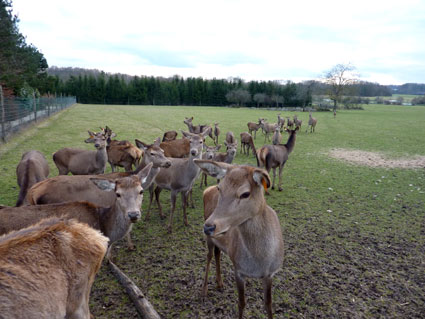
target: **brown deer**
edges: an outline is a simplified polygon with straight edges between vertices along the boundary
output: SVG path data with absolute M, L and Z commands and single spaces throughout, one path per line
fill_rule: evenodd
M 17 182 L 20 188 L 20 190 L 16 204 L 16 206 L 21 206 L 24 200 L 28 189 L 33 185 L 47 178 L 49 174 L 49 168 L 47 160 L 41 152 L 35 150 L 31 150 L 24 153 L 16 169 L 17 178 Z
M 278 127 L 278 124 L 276 123 L 271 124 L 266 122 L 265 122 L 264 118 L 260 123 L 260 127 L 262 128 L 265 135 L 265 139 L 264 142 L 266 142 L 266 140 L 270 140 L 270 134 L 275 131 L 276 127 Z
M 97 206 L 108 207 L 99 213 L 91 212 L 87 209 L 81 207 L 75 207 L 73 213 L 69 205 L 50 207 L 49 214 L 58 216 L 66 213 L 71 217 L 87 223 L 93 227 L 97 225 L 110 240 L 110 245 L 107 255 L 109 259 L 112 244 L 126 236 L 129 249 L 134 249 L 134 246 L 129 235 L 133 224 L 139 221 L 141 216 L 140 208 L 143 200 L 143 189 L 142 184 L 147 182 L 153 164 L 151 162 L 137 174 L 110 180 L 103 177 L 92 177 L 85 182 L 89 183 L 93 183 L 94 188 L 98 188 L 98 191 L 89 193 L 84 183 L 72 186 L 86 189 L 86 193 L 81 195 L 76 201 L 84 200 Z M 32 220 L 40 218 L 36 208 L 27 208 L 30 206 L 22 206 L 22 223 L 28 223 Z M 66 186 L 56 185 L 54 191 L 58 193 L 63 189 L 70 191 L 57 201 L 51 201 L 58 203 L 65 203 L 74 202 L 74 198 L 72 198 L 72 189 L 69 184 Z M 3 218 L 7 212 L 0 208 L 0 217 L 5 223 L 4 227 L 14 222 L 19 223 L 21 218 L 17 217 L 17 221 L 8 221 Z M 93 199 L 96 194 L 100 194 L 97 198 Z M 15 217 L 19 215 L 19 213 L 15 213 Z M 91 218 L 84 215 L 92 215 Z
M 205 124 L 203 125 L 198 125 L 194 126 L 192 122 L 193 122 L 193 117 L 189 118 L 185 117 L 184 124 L 186 124 L 188 127 L 189 132 L 195 134 L 199 134 L 206 131 L 208 136 L 215 141 L 214 137 L 213 136 L 213 131 L 211 127 L 211 126 Z
M 108 161 L 111 166 L 112 172 L 115 172 L 115 166 L 124 167 L 125 171 L 128 172 L 132 171 L 133 165 L 136 167 L 139 165 L 143 152 L 133 144 L 126 140 L 119 141 L 117 140 L 112 140 L 111 138 L 117 136 L 108 126 L 99 133 L 106 135 L 107 141 L 107 147 Z
M 208 131 L 206 130 L 200 134 L 194 134 L 182 131 L 182 134 L 187 137 L 190 143 L 190 158 L 168 158 L 171 162 L 171 167 L 167 169 L 161 170 L 155 178 L 154 182 L 157 187 L 155 189 L 155 197 L 161 218 L 164 218 L 159 198 L 162 189 L 166 189 L 171 191 L 171 199 L 170 219 L 167 229 L 170 234 L 172 231 L 172 225 L 176 202 L 177 195 L 181 192 L 184 221 L 185 225 L 188 226 L 188 223 L 186 211 L 188 195 L 197 177 L 199 176 L 200 170 L 198 166 L 194 164 L 194 159 L 199 159 L 202 157 L 203 143 Z M 153 198 L 154 185 L 151 185 L 150 190 L 150 201 L 146 218 L 149 219 L 151 205 Z
M 241 154 L 243 148 L 243 153 L 249 156 L 249 153 L 250 147 L 255 157 L 256 153 L 256 149 L 251 134 L 250 134 L 246 132 L 242 132 L 241 134 L 240 132 L 241 146 Z
M 183 139 L 178 139 L 170 141 L 167 141 L 161 142 L 160 147 L 164 151 L 164 155 L 167 157 L 178 158 L 184 158 L 189 156 L 190 148 L 190 143 L 188 139 L 186 138 L 181 138 Z
M 220 133 L 219 123 L 214 123 L 214 141 L 215 145 L 218 145 L 218 140 Z
M 286 117 L 287 119 L 287 128 L 292 129 L 293 129 L 294 124 L 293 120 L 290 119 L 290 117 Z
M 19 319 L 24 318 L 72 318 L 87 319 L 91 317 L 89 309 L 89 301 L 90 291 L 96 275 L 100 267 L 107 248 L 108 239 L 95 230 L 85 224 L 72 220 L 63 220 L 55 218 L 51 218 L 29 227 L 0 237 L 0 280 L 1 284 L 0 295 L 1 318 Z
M 226 133 L 225 142 L 228 144 L 232 144 L 237 143 L 237 140 L 236 140 L 233 132 L 229 131 Z
M 233 160 L 237 153 L 237 140 L 233 140 L 235 141 L 233 143 L 229 143 L 225 141 L 224 142 L 224 143 L 226 147 L 226 152 L 222 153 L 224 152 L 216 153 L 214 159 L 214 160 L 220 162 L 224 162 L 230 164 L 234 161 Z
M 90 137 L 84 141 L 87 143 L 93 143 L 97 151 L 84 150 L 71 148 L 64 148 L 59 150 L 53 154 L 53 159 L 58 169 L 60 175 L 66 175 L 70 172 L 75 175 L 103 174 L 106 168 L 107 158 L 106 144 L 107 146 L 106 137 L 102 134 L 96 134 L 88 130 Z
M 315 128 L 317 123 L 317 119 L 312 117 L 312 113 L 310 111 L 309 116 L 308 126 L 306 132 L 308 131 L 308 127 L 310 127 L 310 133 L 311 133 L 315 132 Z
M 276 168 L 279 168 L 279 178 L 278 187 L 279 191 L 282 191 L 281 182 L 281 177 L 283 168 L 287 161 L 290 153 L 293 151 L 295 144 L 296 138 L 296 134 L 298 130 L 297 128 L 293 130 L 287 129 L 286 130 L 289 134 L 288 140 L 286 144 L 272 145 L 265 145 L 260 148 L 257 152 L 257 163 L 258 167 L 265 167 L 268 173 L 273 168 L 273 178 L 272 189 L 274 189 L 275 185 Z M 269 193 L 266 191 L 267 195 Z
M 284 254 L 284 245 L 280 223 L 276 213 L 266 202 L 264 196 L 264 190 L 270 186 L 270 176 L 262 169 L 246 166 L 232 165 L 203 160 L 195 160 L 196 164 L 200 166 L 203 171 L 212 176 L 221 179 L 219 186 L 212 186 L 206 189 L 203 194 L 204 208 L 204 232 L 207 238 L 208 253 L 204 280 L 201 294 L 206 299 L 208 288 L 208 276 L 211 259 L 214 253 L 216 262 L 216 280 L 218 288 L 223 288 L 220 265 L 221 250 L 228 254 L 233 264 L 238 295 L 239 318 L 243 318 L 243 314 L 245 306 L 245 277 L 261 278 L 263 282 L 263 287 L 265 308 L 269 319 L 273 318 L 272 309 L 272 277 L 282 266 Z
M 276 116 L 278 117 L 278 121 L 277 123 L 281 128 L 282 129 L 284 128 L 285 122 L 285 118 L 280 116 L 282 115 L 280 113 Z
M 281 143 L 282 139 L 282 136 L 280 132 L 281 131 L 281 127 L 278 125 L 277 125 L 274 132 L 272 139 L 272 143 L 273 145 L 277 145 Z
M 204 144 L 204 152 L 202 155 L 202 159 L 210 160 L 214 160 L 215 157 L 220 148 L 221 148 L 221 144 L 216 146 L 206 146 L 206 144 Z M 202 171 L 200 187 L 201 189 L 203 184 L 206 186 L 207 186 L 207 174 L 206 174 L 203 172 Z
M 163 137 L 162 142 L 176 140 L 176 138 L 178 134 L 175 130 L 171 130 L 173 131 L 168 131 L 164 133 Z
M 293 119 L 294 121 L 295 128 L 298 128 L 299 132 L 300 130 L 301 132 L 302 120 L 298 119 L 297 116 L 298 115 L 294 115 Z
M 253 135 L 252 134 L 253 131 L 254 133 L 254 140 L 256 137 L 256 133 L 260 127 L 260 122 L 265 119 L 259 118 L 259 122 L 258 123 L 250 122 L 247 123 L 249 134 Z

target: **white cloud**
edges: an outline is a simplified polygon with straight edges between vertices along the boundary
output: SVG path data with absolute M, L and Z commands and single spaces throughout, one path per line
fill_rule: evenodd
M 418 70 L 425 70 L 425 46 L 424 42 L 425 24 L 422 17 L 425 10 L 425 2 L 417 0 L 389 0 L 385 2 L 359 0 L 355 2 L 298 0 L 292 3 L 277 0 L 255 1 L 218 0 L 214 1 L 170 1 L 105 1 L 13 0 L 14 10 L 20 17 L 20 30 L 28 40 L 44 53 L 50 65 L 95 68 L 107 71 L 134 74 L 171 76 L 175 75 L 226 78 L 232 76 L 258 80 L 285 79 L 298 80 L 315 78 L 335 64 L 352 62 L 361 73 L 383 84 L 409 82 L 424 82 L 423 73 L 413 72 L 411 78 L 407 78 L 406 66 Z

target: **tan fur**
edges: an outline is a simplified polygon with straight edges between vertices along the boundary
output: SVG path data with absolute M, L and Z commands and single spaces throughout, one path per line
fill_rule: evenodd
M 138 148 L 129 142 L 127 141 L 118 141 L 114 140 L 107 146 L 108 162 L 110 163 L 113 173 L 115 170 L 115 166 L 124 167 L 127 172 L 131 171 L 133 169 L 133 165 L 136 167 L 140 162 L 141 157 L 142 159 L 143 152 Z
M 64 220 L 54 218 L 46 220 L 22 230 L 0 237 L 0 317 L 4 315 L 11 319 L 40 318 L 70 318 L 89 319 L 90 315 L 88 302 L 91 288 L 95 276 L 99 269 L 106 251 L 108 239 L 95 230 L 85 225 L 72 220 Z
M 164 133 L 163 137 L 162 142 L 167 141 L 177 140 L 176 139 L 176 138 L 178 134 L 175 130 L 171 130 L 173 131 L 168 131 Z
M 164 150 L 164 154 L 166 157 L 179 158 L 189 157 L 190 147 L 190 141 L 185 138 L 181 138 L 183 139 L 178 139 L 171 141 L 167 141 L 160 143 L 160 148 Z
M 240 132 L 241 146 L 241 153 L 243 148 L 243 154 L 249 155 L 249 151 L 251 147 L 253 153 L 255 157 L 256 152 L 256 149 L 251 134 L 250 134 L 246 132 L 242 132 L 241 134 Z

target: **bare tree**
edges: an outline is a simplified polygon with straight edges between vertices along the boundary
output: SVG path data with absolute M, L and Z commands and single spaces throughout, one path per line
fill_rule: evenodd
M 267 95 L 263 93 L 257 93 L 253 96 L 253 100 L 257 103 L 257 107 L 259 107 L 261 103 L 262 104 L 264 105 L 267 99 Z
M 240 106 L 251 101 L 251 94 L 246 90 L 241 89 L 237 89 L 231 91 L 226 94 L 226 99 L 230 102 L 238 103 L 236 104 L 239 106 Z
M 337 64 L 331 69 L 324 74 L 323 80 L 328 86 L 327 94 L 334 104 L 334 112 L 337 108 L 338 102 L 340 102 L 343 96 L 349 93 L 348 91 L 352 88 L 352 86 L 358 81 L 357 77 L 359 76 L 355 73 L 356 68 L 350 64 Z

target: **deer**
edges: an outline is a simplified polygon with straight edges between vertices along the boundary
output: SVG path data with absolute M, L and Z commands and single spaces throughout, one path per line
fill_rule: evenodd
M 260 148 L 257 152 L 257 166 L 262 168 L 264 166 L 268 173 L 273 169 L 273 178 L 272 189 L 276 188 L 275 187 L 276 168 L 279 168 L 279 178 L 278 187 L 279 191 L 283 190 L 281 186 L 281 177 L 283 168 L 287 161 L 290 153 L 293 151 L 295 144 L 296 139 L 296 135 L 298 128 L 293 129 L 295 130 L 287 129 L 285 130 L 289 133 L 289 137 L 286 144 L 272 145 L 265 145 Z M 268 191 L 265 192 L 269 195 Z
M 155 193 L 155 197 L 159 210 L 160 217 L 163 219 L 164 217 L 159 199 L 162 189 L 166 189 L 171 191 L 171 206 L 169 223 L 167 227 L 168 233 L 172 233 L 172 225 L 176 202 L 177 195 L 181 193 L 184 220 L 184 224 L 187 226 L 189 225 L 186 212 L 188 195 L 197 177 L 199 176 L 200 170 L 198 166 L 194 164 L 194 159 L 199 159 L 202 157 L 203 143 L 208 131 L 206 130 L 199 134 L 195 134 L 188 132 L 182 131 L 182 133 L 190 142 L 190 158 L 168 158 L 171 162 L 171 167 L 164 170 L 160 170 L 159 174 L 155 177 L 154 183 L 156 186 Z M 153 198 L 154 185 L 151 185 L 150 190 L 150 200 L 146 219 L 149 219 L 151 205 Z
M 293 120 L 290 119 L 290 117 L 286 117 L 287 119 L 287 128 L 292 129 L 293 129 L 294 124 Z
M 317 119 L 312 117 L 312 113 L 310 111 L 309 116 L 308 126 L 306 132 L 308 131 L 308 127 L 310 127 L 310 133 L 316 132 L 315 131 L 315 127 L 317 123 Z
M 237 140 L 236 140 L 233 132 L 229 131 L 226 134 L 225 141 L 226 147 L 228 143 L 229 144 L 232 144 L 237 143 Z
M 115 166 L 124 167 L 125 171 L 128 172 L 132 171 L 134 164 L 135 168 L 140 162 L 140 160 L 143 154 L 141 150 L 127 140 L 117 141 L 119 140 L 113 140 L 111 139 L 117 135 L 106 125 L 106 129 L 102 129 L 102 132 L 96 134 L 104 134 L 107 139 L 107 147 L 108 161 L 111 167 L 112 172 L 115 172 Z
M 153 165 L 154 164 L 150 163 L 136 174 L 115 179 L 108 179 L 96 176 L 90 178 L 85 182 L 95 184 L 91 187 L 99 188 L 98 192 L 82 194 L 76 201 L 88 201 L 90 205 L 103 206 L 107 207 L 98 213 L 90 212 L 90 209 L 79 206 L 71 209 L 72 205 L 65 205 L 75 203 L 72 197 L 72 189 L 69 184 L 64 187 L 60 185 L 56 185 L 55 190 L 58 194 L 63 189 L 69 190 L 69 193 L 62 197 L 59 201 L 55 201 L 57 206 L 49 207 L 49 213 L 45 212 L 39 213 L 36 208 L 28 208 L 29 206 L 23 206 L 20 212 L 23 217 L 19 218 L 19 213 L 17 209 L 15 215 L 17 221 L 7 221 L 7 218 L 3 218 L 7 212 L 0 208 L 0 220 L 6 223 L 2 227 L 8 227 L 9 224 L 14 222 L 18 223 L 22 220 L 23 223 L 36 219 L 44 213 L 54 215 L 63 215 L 67 214 L 71 218 L 75 218 L 87 223 L 91 226 L 96 228 L 96 225 L 110 240 L 110 245 L 106 255 L 109 260 L 113 243 L 126 236 L 129 250 L 134 250 L 134 245 L 131 240 L 130 235 L 132 224 L 138 222 L 141 217 L 140 209 L 143 199 L 143 193 L 144 189 L 141 184 L 146 183 Z M 84 183 L 73 185 L 75 187 L 86 188 Z M 46 207 L 46 205 L 36 205 L 32 207 L 42 206 Z M 93 199 L 99 193 L 101 195 Z M 102 200 L 107 197 L 109 200 Z M 85 215 L 92 215 L 91 217 Z
M 220 162 L 224 162 L 230 164 L 232 163 L 235 156 L 236 156 L 237 150 L 237 140 L 233 140 L 235 141 L 233 143 L 229 143 L 226 141 L 224 141 L 224 143 L 226 147 L 226 152 L 215 153 L 214 160 Z
M 262 120 L 265 120 L 261 118 L 260 117 L 258 123 L 250 122 L 247 123 L 249 134 L 253 135 L 252 134 L 253 131 L 254 133 L 254 139 L 256 139 L 256 133 L 260 127 L 260 124 Z
M 220 133 L 219 123 L 214 123 L 214 141 L 215 145 L 218 145 L 218 140 Z
M 277 145 L 281 143 L 282 139 L 282 136 L 280 132 L 281 131 L 281 127 L 278 125 L 277 125 L 274 131 L 274 133 L 272 139 L 272 143 L 273 145 Z
M 298 119 L 296 114 L 295 116 L 294 114 L 293 121 L 296 129 L 297 127 L 301 132 L 302 120 Z
M 190 148 L 190 143 L 188 139 L 186 138 L 181 138 L 183 139 L 178 139 L 170 141 L 167 141 L 161 142 L 160 147 L 164 152 L 165 157 L 180 158 L 185 158 L 189 156 Z
M 265 122 L 265 120 L 263 120 L 260 122 L 260 126 L 263 130 L 265 135 L 265 139 L 264 142 L 266 142 L 266 140 L 270 140 L 270 133 L 275 131 L 274 130 L 279 126 L 276 123 L 272 124 Z
M 285 118 L 283 117 L 281 117 L 281 113 L 280 113 L 276 116 L 278 117 L 278 121 L 277 123 L 281 128 L 282 130 L 285 124 Z
M 20 188 L 20 190 L 16 204 L 17 207 L 22 205 L 28 190 L 31 186 L 47 178 L 49 174 L 49 168 L 47 160 L 41 152 L 35 150 L 31 150 L 26 152 L 22 155 L 21 159 L 16 168 L 17 180 L 18 185 Z
M 0 238 L 0 280 L 2 288 L 0 292 L 0 301 L 1 317 L 13 319 L 30 318 L 73 318 L 90 319 L 89 302 L 90 291 L 96 275 L 100 268 L 107 248 L 108 239 L 97 230 L 75 220 L 66 220 L 55 218 L 50 218 L 24 229 L 12 232 Z
M 243 153 L 249 156 L 249 153 L 250 147 L 255 157 L 256 153 L 256 149 L 253 140 L 252 135 L 247 132 L 242 132 L 241 134 L 240 132 L 241 145 L 241 149 L 240 153 L 242 153 L 242 149 L 243 149 Z
M 204 225 L 203 229 L 206 236 L 208 249 L 204 280 L 202 285 L 201 296 L 206 299 L 208 290 L 208 276 L 211 260 L 214 254 L 216 262 L 216 282 L 219 289 L 223 287 L 220 264 L 221 251 L 227 254 L 232 262 L 238 294 L 238 302 L 239 318 L 242 319 L 245 306 L 245 278 L 261 278 L 263 282 L 264 304 L 269 319 L 273 318 L 272 307 L 272 277 L 282 268 L 284 253 L 284 245 L 281 227 L 276 212 L 266 203 L 264 192 L 270 185 L 270 178 L 267 172 L 262 169 L 248 166 L 228 164 L 205 160 L 194 160 L 205 173 L 222 180 L 219 185 L 209 187 L 203 192 L 204 214 Z
M 106 142 L 106 137 L 102 134 L 95 134 L 94 132 L 88 131 L 90 137 L 84 141 L 87 143 L 93 143 L 97 151 L 84 150 L 72 148 L 62 148 L 53 154 L 53 159 L 58 169 L 60 175 L 66 175 L 70 172 L 75 175 L 103 174 L 106 168 L 107 159 Z
M 205 143 L 204 145 L 204 151 L 202 155 L 202 159 L 213 160 L 221 147 L 221 144 L 216 146 L 207 146 Z M 202 188 L 202 184 L 203 185 L 207 186 L 207 173 L 206 175 L 203 171 L 202 173 L 201 178 L 200 188 Z
M 163 137 L 162 142 L 176 140 L 176 138 L 178 134 L 175 130 L 171 130 L 173 131 L 168 131 L 163 134 Z
M 213 136 L 213 131 L 211 127 L 211 126 L 205 124 L 203 125 L 198 125 L 194 126 L 193 123 L 193 117 L 189 118 L 185 117 L 184 124 L 186 124 L 188 127 L 189 132 L 195 134 L 199 134 L 206 131 L 208 136 L 215 141 L 214 137 Z

